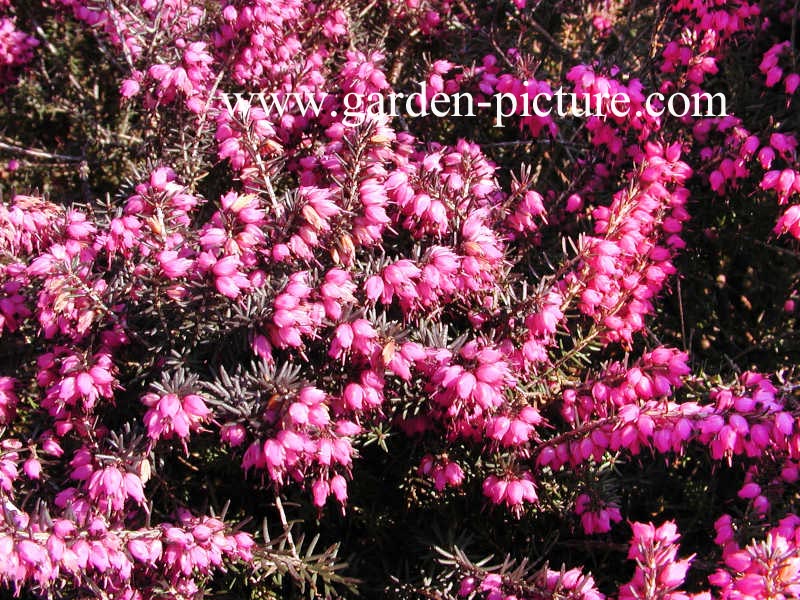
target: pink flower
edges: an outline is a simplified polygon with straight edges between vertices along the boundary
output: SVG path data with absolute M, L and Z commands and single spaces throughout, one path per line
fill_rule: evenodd
M 690 565 L 690 560 L 683 560 L 667 564 L 660 572 L 658 582 L 667 587 L 676 587 L 682 585 L 684 581 L 686 573 Z
M 325 505 L 327 498 L 331 491 L 330 486 L 328 482 L 317 478 L 312 484 L 312 491 L 314 503 L 317 507 L 322 507 Z
M 179 258 L 177 251 L 166 250 L 159 253 L 157 257 L 162 270 L 169 279 L 174 279 L 185 276 L 189 270 L 193 265 L 193 260 L 186 258 Z
M 31 479 L 39 479 L 41 473 L 42 467 L 40 462 L 36 458 L 32 457 L 25 461 L 23 468 L 26 475 Z
M 127 99 L 131 98 L 139 93 L 140 89 L 140 85 L 138 81 L 133 78 L 125 79 L 122 84 L 120 89 L 120 93 L 122 97 Z

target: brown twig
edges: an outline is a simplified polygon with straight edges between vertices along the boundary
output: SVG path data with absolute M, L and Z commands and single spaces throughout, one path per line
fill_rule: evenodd
M 36 149 L 22 147 L 17 145 L 0 142 L 0 150 L 3 150 L 35 158 L 74 162 L 79 162 L 85 159 L 80 156 L 58 154 Z
M 530 16 L 527 21 L 551 46 L 564 56 L 571 58 L 572 54 L 562 46 L 552 36 L 537 20 Z

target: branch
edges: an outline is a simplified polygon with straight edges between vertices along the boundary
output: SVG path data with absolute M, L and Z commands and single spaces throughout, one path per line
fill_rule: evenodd
M 0 149 L 34 158 L 75 162 L 79 162 L 85 160 L 85 158 L 81 156 L 67 155 L 52 153 L 41 150 L 30 148 L 26 148 L 17 145 L 0 142 Z

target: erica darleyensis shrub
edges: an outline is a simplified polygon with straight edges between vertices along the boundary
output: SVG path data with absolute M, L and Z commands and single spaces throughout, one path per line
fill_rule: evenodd
M 800 597 L 800 451 L 796 315 L 800 222 L 798 13 L 796 2 L 449 1 L 89 0 L 0 1 L 0 155 L 0 581 L 5 595 L 35 598 L 477 598 L 489 600 L 786 599 Z M 593 98 L 596 110 L 530 111 L 531 98 L 558 92 Z M 442 96 L 471 98 L 478 113 L 437 116 Z M 366 108 L 370 100 L 395 97 L 400 112 Z M 627 113 L 616 114 L 615 97 L 627 98 Z

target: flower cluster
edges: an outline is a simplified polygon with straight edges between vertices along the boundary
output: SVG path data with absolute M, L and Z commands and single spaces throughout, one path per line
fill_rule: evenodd
M 636 561 L 637 567 L 631 582 L 621 587 L 619 596 L 619 600 L 631 600 L 636 598 L 660 596 L 668 600 L 684 600 L 691 597 L 697 600 L 710 600 L 709 593 L 690 595 L 677 591 L 683 583 L 693 557 L 677 560 L 679 534 L 674 523 L 668 521 L 657 528 L 652 524 L 632 523 L 633 537 L 627 558 Z
M 13 18 L 4 17 L 0 19 L 0 92 L 5 91 L 9 85 L 16 82 L 19 70 L 33 60 L 33 51 L 39 44 L 39 40 L 17 29 Z
M 348 542 L 362 533 L 376 544 L 452 508 L 468 516 L 446 524 L 448 535 L 472 528 L 492 552 L 505 543 L 547 553 L 548 564 L 470 562 L 459 550 L 442 558 L 449 567 L 427 596 L 520 600 L 529 598 L 706 600 L 705 580 L 726 600 L 798 596 L 800 429 L 790 334 L 775 343 L 783 369 L 735 361 L 766 351 L 777 332 L 716 361 L 702 361 L 703 343 L 730 337 L 731 324 L 687 323 L 681 283 L 712 289 L 694 269 L 719 232 L 693 222 L 714 211 L 716 228 L 763 211 L 777 239 L 757 243 L 790 261 L 800 234 L 800 171 L 796 118 L 797 68 L 792 2 L 674 0 L 634 11 L 617 2 L 587 2 L 573 15 L 562 2 L 413 0 L 390 2 L 227 0 L 50 0 L 45 16 L 92 39 L 117 70 L 116 80 L 97 83 L 94 98 L 119 97 L 119 106 L 97 110 L 98 137 L 142 146 L 115 192 L 97 200 L 86 175 L 103 170 L 82 162 L 83 202 L 38 192 L 3 194 L 0 214 L 0 584 L 46 597 L 84 594 L 129 600 L 198 598 L 220 586 L 265 585 L 252 594 L 272 597 L 287 576 L 320 598 L 348 581 L 334 562 L 336 545 L 317 555 L 292 534 L 291 520 Z M 729 473 L 718 499 L 735 515 L 700 515 L 700 525 L 716 520 L 716 546 L 681 549 L 677 515 L 659 516 L 660 526 L 636 522 L 657 510 L 638 497 L 651 482 L 622 491 L 622 478 L 655 465 L 685 479 Z M 412 107 L 429 109 L 442 94 L 466 94 L 479 106 L 499 97 L 517 104 L 506 129 L 471 117 L 412 120 L 366 110 L 354 124 L 350 98 L 386 98 L 416 77 L 427 85 Z M 708 96 L 727 82 L 742 47 L 751 47 L 752 85 L 722 117 L 692 111 L 678 117 L 649 104 L 645 90 Z M 607 108 L 618 95 L 628 98 L 629 116 L 531 116 L 527 102 L 561 87 Z M 21 13 L 0 21 L 0 89 L 9 88 L 39 42 L 15 29 Z M 628 537 L 632 573 L 589 574 L 574 547 L 618 549 Z M 756 270 L 730 268 L 745 280 L 736 301 L 747 308 Z M 740 104 L 750 92 L 779 116 L 750 115 Z M 756 321 L 793 318 L 791 309 L 772 311 L 769 298 Z M 561 17 L 547 23 L 563 40 L 548 34 L 541 5 Z M 22 148 L 30 160 L 64 156 Z M 497 522 L 522 533 L 492 533 Z M 703 544 L 685 531 L 684 544 Z M 276 519 L 284 533 L 270 539 Z

